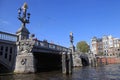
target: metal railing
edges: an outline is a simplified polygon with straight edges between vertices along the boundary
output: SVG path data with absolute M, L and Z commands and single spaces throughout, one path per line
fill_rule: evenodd
M 14 41 L 17 41 L 17 35 L 4 32 L 0 31 L 0 39 L 5 40 L 12 41 L 16 42 Z
M 67 51 L 71 52 L 71 49 L 58 45 L 51 43 L 46 42 L 48 41 L 42 41 L 36 40 L 35 42 L 35 46 L 38 47 L 42 47 L 43 48 L 55 50 L 60 51 Z M 0 39 L 3 40 L 13 41 L 16 42 L 17 40 L 17 35 L 4 32 L 0 31 Z
M 59 51 L 67 51 L 71 52 L 71 49 L 58 45 L 55 44 L 42 41 L 38 41 L 38 39 L 35 43 L 35 46 L 39 47 L 48 48 L 46 49 L 51 49 Z

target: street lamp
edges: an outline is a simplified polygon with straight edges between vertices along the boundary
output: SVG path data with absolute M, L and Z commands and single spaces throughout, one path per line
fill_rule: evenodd
M 72 46 L 73 44 L 73 34 L 74 33 L 70 32 L 70 42 Z
M 30 15 L 30 13 L 27 13 L 27 9 L 28 9 L 27 3 L 23 3 L 25 4 L 20 8 L 18 10 L 18 18 L 22 23 L 22 27 L 25 27 L 25 24 L 28 23 L 29 23 Z M 26 17 L 27 17 L 27 18 L 26 19 Z

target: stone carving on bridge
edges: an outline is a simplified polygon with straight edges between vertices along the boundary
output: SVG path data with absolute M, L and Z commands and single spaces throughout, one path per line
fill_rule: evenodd
M 31 53 L 34 45 L 35 43 L 35 41 L 30 38 L 31 39 L 23 40 L 22 40 L 17 43 L 18 47 L 18 51 L 19 55 L 29 53 Z
M 21 62 L 22 65 L 25 65 L 27 60 L 28 59 L 22 59 Z

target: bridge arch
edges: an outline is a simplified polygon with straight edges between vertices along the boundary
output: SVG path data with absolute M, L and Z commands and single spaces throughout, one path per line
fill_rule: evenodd
M 35 68 L 35 72 L 44 72 L 54 70 L 58 70 L 62 68 L 62 60 L 61 62 L 62 55 L 58 53 L 49 53 L 39 52 L 35 52 L 33 53 L 34 57 L 35 61 L 34 60 L 35 64 L 34 62 Z
M 83 54 L 83 52 L 80 56 L 81 61 L 83 66 L 88 66 L 89 64 L 89 59 L 87 55 L 88 54 Z

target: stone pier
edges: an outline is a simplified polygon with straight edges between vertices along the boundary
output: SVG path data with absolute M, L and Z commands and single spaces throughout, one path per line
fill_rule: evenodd
M 72 54 L 70 52 L 66 53 L 68 52 L 63 52 L 62 55 L 62 73 L 65 74 L 72 74 Z
M 30 53 L 28 54 L 18 55 L 16 59 L 16 62 L 15 71 L 13 72 L 18 73 L 34 73 L 35 71 L 35 70 L 34 66 L 35 68 L 34 63 L 34 57 L 32 53 Z

